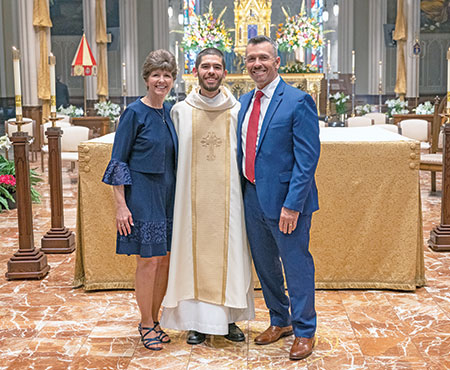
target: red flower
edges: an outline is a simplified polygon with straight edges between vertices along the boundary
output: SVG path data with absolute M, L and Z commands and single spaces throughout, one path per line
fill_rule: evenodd
M 0 184 L 8 185 L 14 187 L 16 186 L 16 180 L 14 176 L 12 175 L 0 175 Z

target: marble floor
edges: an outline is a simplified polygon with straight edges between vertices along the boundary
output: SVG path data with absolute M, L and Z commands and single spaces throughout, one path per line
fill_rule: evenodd
M 87 293 L 80 289 L 72 289 L 75 255 L 47 255 L 51 271 L 42 281 L 6 281 L 4 277 L 9 259 L 17 249 L 17 212 L 13 211 L 0 213 L 0 369 L 129 369 L 334 369 L 450 369 L 450 253 L 435 253 L 424 245 L 427 286 L 414 292 L 344 290 L 340 291 L 317 291 L 318 332 L 315 352 L 307 359 L 297 362 L 287 360 L 292 337 L 267 346 L 257 346 L 252 342 L 256 335 L 268 326 L 268 312 L 260 295 L 256 299 L 256 320 L 238 323 L 247 336 L 247 342 L 233 343 L 221 337 L 211 337 L 202 345 L 192 346 L 185 343 L 185 333 L 167 331 L 173 340 L 159 352 L 148 351 L 140 344 L 137 328 L 139 316 L 132 291 L 100 291 Z M 424 224 L 424 239 L 428 238 L 429 232 L 440 220 L 440 196 L 429 196 L 430 175 L 422 172 L 421 177 Z M 50 228 L 49 187 L 44 184 L 38 187 L 43 196 L 42 203 L 33 207 L 34 235 L 35 245 L 39 247 L 41 237 Z M 75 174 L 67 172 L 68 164 L 64 169 L 65 226 L 75 230 L 77 186 Z

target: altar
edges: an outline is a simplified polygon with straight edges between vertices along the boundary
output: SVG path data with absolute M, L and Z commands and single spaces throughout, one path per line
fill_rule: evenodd
M 286 83 L 309 93 L 315 101 L 317 106 L 318 112 L 324 112 L 325 107 L 321 106 L 320 102 L 321 86 L 321 82 L 324 77 L 323 73 L 281 73 L 280 75 Z M 222 84 L 226 85 L 237 99 L 242 95 L 250 91 L 255 88 L 255 84 L 248 74 L 229 74 L 228 73 Z M 186 94 L 188 94 L 194 87 L 198 85 L 198 79 L 191 74 L 184 74 L 183 79 L 185 83 Z
M 393 289 L 411 291 L 425 284 L 423 248 L 422 221 L 419 182 L 419 143 L 374 126 L 351 128 L 321 128 L 322 150 L 316 177 L 319 192 L 320 210 L 313 216 L 310 248 L 315 260 L 316 270 L 316 287 L 320 289 Z M 134 289 L 135 256 L 115 255 L 115 207 L 112 187 L 102 183 L 101 179 L 110 157 L 114 133 L 82 143 L 79 147 L 79 187 L 77 213 L 77 244 L 74 286 L 87 290 L 110 289 Z

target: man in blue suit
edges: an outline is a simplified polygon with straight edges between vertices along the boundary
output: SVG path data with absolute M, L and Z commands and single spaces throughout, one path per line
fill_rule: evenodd
M 250 40 L 246 49 L 246 67 L 257 88 L 241 97 L 241 108 L 238 118 L 238 162 L 242 176 L 247 233 L 255 266 L 262 288 L 265 301 L 270 313 L 271 322 L 269 328 L 255 338 L 255 343 L 262 345 L 272 343 L 283 337 L 295 334 L 295 339 L 289 355 L 291 360 L 300 360 L 310 355 L 313 349 L 316 326 L 314 272 L 314 262 L 309 250 L 309 235 L 312 213 L 318 209 L 318 196 L 315 181 L 315 174 L 320 152 L 319 129 L 316 105 L 310 95 L 285 83 L 278 74 L 280 59 L 277 55 L 277 45 L 267 36 L 256 36 Z M 284 268 L 289 297 L 285 293 L 281 261 Z

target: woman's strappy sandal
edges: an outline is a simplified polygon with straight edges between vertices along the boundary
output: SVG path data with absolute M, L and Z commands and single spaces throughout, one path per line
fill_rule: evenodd
M 155 332 L 158 333 L 158 337 L 161 342 L 161 343 L 166 344 L 166 343 L 170 343 L 171 341 L 170 337 L 160 328 L 160 330 L 156 330 L 156 327 L 161 324 L 159 322 L 155 322 L 154 325 Z
M 155 330 L 154 327 L 150 328 L 148 327 L 144 327 L 140 324 L 139 323 L 138 328 L 139 332 L 141 336 L 141 339 L 143 343 L 144 347 L 150 350 L 157 351 L 162 350 L 162 347 L 151 347 L 153 346 L 160 343 L 164 343 L 160 340 L 160 333 Z M 153 330 L 157 335 L 156 337 L 152 338 L 146 338 L 147 335 L 152 332 Z

